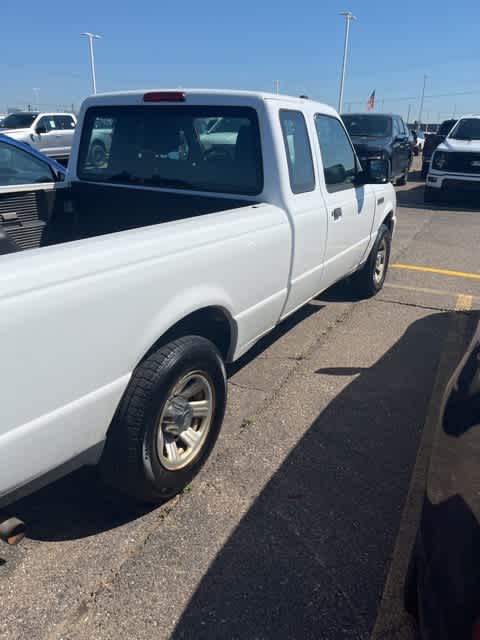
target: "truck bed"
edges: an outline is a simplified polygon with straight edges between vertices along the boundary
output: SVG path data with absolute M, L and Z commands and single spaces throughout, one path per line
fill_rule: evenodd
M 17 251 L 65 242 L 198 216 L 253 204 L 251 200 L 234 199 L 207 195 L 196 195 L 152 189 L 81 183 L 74 182 L 71 187 L 58 189 L 54 200 L 48 208 L 37 206 L 42 193 L 21 195 L 22 201 L 27 199 L 31 206 L 19 208 L 18 198 L 5 198 L 2 202 L 2 213 L 13 207 L 18 214 L 18 224 L 10 224 L 0 223 L 0 236 L 6 236 L 10 243 L 0 242 L 0 254 L 10 252 L 12 247 Z

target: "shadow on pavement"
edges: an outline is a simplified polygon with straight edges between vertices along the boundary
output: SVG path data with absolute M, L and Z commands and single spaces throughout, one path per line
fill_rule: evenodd
M 257 357 L 264 352 L 278 340 L 304 321 L 310 317 L 320 312 L 326 306 L 310 303 L 305 305 L 286 319 L 269 333 L 260 340 L 243 356 L 238 360 L 228 366 L 228 376 L 230 377 L 246 366 Z
M 25 521 L 27 525 L 27 531 L 29 539 L 48 541 L 59 541 L 77 539 L 93 535 L 115 528 L 133 520 L 149 512 L 151 507 L 140 508 L 126 505 L 122 498 L 110 493 L 100 481 L 97 470 L 93 468 L 83 468 L 8 506 L 8 512 Z M 233 375 L 288 332 L 314 314 L 320 312 L 324 307 L 320 305 L 307 304 L 275 329 L 234 365 L 230 366 L 229 375 Z
M 329 376 L 358 374 L 319 415 L 257 498 L 202 579 L 171 636 L 175 640 L 194 638 L 256 638 L 260 639 L 289 638 L 313 639 L 368 638 L 374 623 L 392 553 L 438 363 L 449 325 L 450 313 L 429 315 L 413 323 L 397 343 L 370 368 L 332 368 L 319 370 L 318 384 L 329 385 Z
M 457 211 L 480 211 L 480 199 L 479 194 L 443 193 L 440 201 L 435 203 L 425 202 L 424 198 L 425 182 L 410 185 L 410 188 L 396 190 L 397 202 L 398 207 L 405 208 L 414 208 L 419 207 L 423 209 L 431 209 L 432 211 L 443 210 L 454 212 Z M 410 173 L 411 178 L 415 174 Z
M 414 208 L 419 205 L 423 207 L 425 206 L 424 199 L 424 182 L 406 189 L 396 190 L 397 202 L 397 207 L 410 208 Z

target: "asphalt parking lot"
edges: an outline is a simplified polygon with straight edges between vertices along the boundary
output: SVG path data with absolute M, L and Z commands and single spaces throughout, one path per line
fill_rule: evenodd
M 383 292 L 372 300 L 356 301 L 345 284 L 330 290 L 298 312 L 230 370 L 228 415 L 212 460 L 187 491 L 163 507 L 142 513 L 127 512 L 102 494 L 92 470 L 81 471 L 11 506 L 10 511 L 28 522 L 29 538 L 17 548 L 0 547 L 0 638 L 7 640 L 75 640 L 193 638 L 257 639 L 284 638 L 413 638 L 412 625 L 400 606 L 402 577 L 415 531 L 424 470 L 428 457 L 428 434 L 424 429 L 434 385 L 445 372 L 445 346 L 463 311 L 480 308 L 480 212 L 467 203 L 432 208 L 423 204 L 423 187 L 415 170 L 408 185 L 398 189 L 398 228 L 394 241 L 390 272 Z

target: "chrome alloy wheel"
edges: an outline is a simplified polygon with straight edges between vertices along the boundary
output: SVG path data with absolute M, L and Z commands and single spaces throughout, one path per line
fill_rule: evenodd
M 385 273 L 387 256 L 387 244 L 385 238 L 383 238 L 378 247 L 375 261 L 374 280 L 377 284 L 381 283 Z

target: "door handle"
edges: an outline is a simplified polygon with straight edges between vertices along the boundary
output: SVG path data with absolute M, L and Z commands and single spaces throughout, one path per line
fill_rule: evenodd
M 334 219 L 335 220 L 339 219 L 342 215 L 342 209 L 338 207 L 339 208 L 335 208 L 332 212 L 332 215 Z

